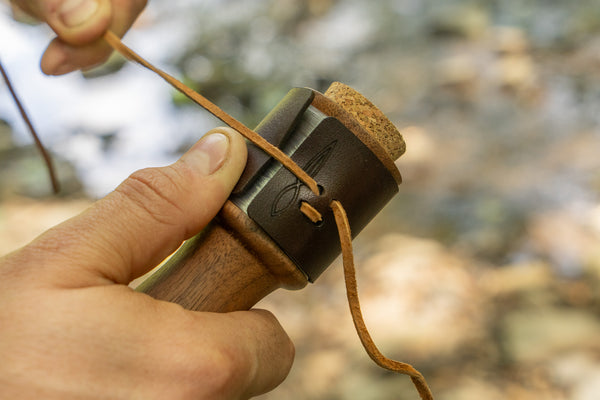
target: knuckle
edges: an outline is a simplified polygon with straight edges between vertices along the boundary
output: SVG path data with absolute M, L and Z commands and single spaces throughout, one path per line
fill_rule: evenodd
M 239 352 L 227 347 L 223 347 L 212 350 L 211 358 L 212 362 L 208 369 L 202 372 L 204 376 L 208 375 L 212 394 L 217 398 L 233 395 L 231 391 L 242 387 L 241 383 L 247 381 L 251 374 L 251 364 L 249 359 Z
M 246 383 L 251 376 L 252 370 L 252 361 L 250 355 L 239 346 L 227 340 L 219 340 L 211 336 L 204 338 L 209 340 L 210 345 L 197 346 L 198 336 L 192 333 L 197 331 L 197 317 L 182 309 L 171 316 L 179 315 L 175 318 L 180 329 L 177 334 L 170 336 L 180 349 L 187 349 L 185 355 L 181 357 L 174 357 L 167 355 L 172 362 L 171 367 L 180 381 L 179 388 L 188 393 L 193 393 L 195 397 L 210 399 L 238 398 Z
M 186 350 L 186 354 L 173 355 L 173 348 L 167 351 L 160 357 L 162 366 L 168 371 L 166 375 L 170 377 L 176 377 L 178 384 L 177 390 L 195 397 L 210 399 L 237 398 L 251 375 L 250 363 L 247 358 L 231 349 L 227 349 L 213 343 L 211 348 L 204 347 L 193 350 L 190 345 L 179 347 Z
M 171 224 L 174 216 L 184 213 L 180 206 L 181 199 L 181 195 L 185 190 L 181 177 L 175 169 L 171 167 L 164 167 L 162 168 L 148 168 L 137 171 L 130 175 L 128 179 L 121 185 L 117 188 L 117 192 L 124 196 L 135 207 L 141 210 L 158 222 L 162 224 Z

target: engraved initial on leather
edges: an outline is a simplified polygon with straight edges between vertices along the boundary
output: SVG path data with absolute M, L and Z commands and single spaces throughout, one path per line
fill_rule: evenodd
M 274 199 L 271 208 L 271 216 L 276 217 L 285 211 L 297 201 L 300 192 L 300 188 L 304 185 L 298 178 L 295 182 L 283 188 Z M 334 140 L 322 150 L 305 165 L 304 170 L 311 177 L 315 178 L 316 176 L 326 163 L 332 154 L 336 146 L 338 141 Z

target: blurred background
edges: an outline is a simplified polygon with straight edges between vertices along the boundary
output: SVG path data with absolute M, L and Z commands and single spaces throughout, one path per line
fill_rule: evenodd
M 401 130 L 407 143 L 407 153 L 396 162 L 404 178 L 399 194 L 354 242 L 360 292 L 366 321 L 384 354 L 412 364 L 426 376 L 438 400 L 555 399 L 596 400 L 600 396 L 600 0 L 557 1 L 477 0 L 252 0 L 153 0 L 125 40 L 135 50 L 183 80 L 249 126 L 254 126 L 293 86 L 308 86 L 324 92 L 334 79 L 355 87 L 380 107 Z M 11 251 L 105 194 L 136 169 L 170 163 L 205 132 L 221 124 L 146 71 L 115 57 L 101 68 L 56 79 L 39 73 L 39 58 L 51 35 L 47 28 L 12 22 L 8 4 L 0 1 L 0 54 L 46 145 L 52 150 L 64 189 L 60 197 L 52 196 L 46 172 L 4 85 L 0 83 L 0 253 Z M 297 346 L 297 359 L 290 376 L 280 388 L 260 399 L 418 399 L 409 379 L 378 369 L 362 350 L 349 315 L 339 260 L 313 285 L 299 292 L 276 292 L 259 305 L 276 313 Z

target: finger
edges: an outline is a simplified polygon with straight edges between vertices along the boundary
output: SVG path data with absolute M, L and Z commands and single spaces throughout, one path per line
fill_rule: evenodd
M 111 0 L 15 0 L 16 5 L 23 10 L 27 11 L 33 16 L 47 23 L 62 40 L 73 45 L 81 45 L 95 41 L 105 32 L 111 22 L 112 8 Z
M 291 340 L 273 314 L 264 310 L 252 310 L 249 312 L 255 314 L 252 318 L 256 320 L 257 327 L 247 329 L 248 332 L 239 332 L 244 336 L 249 337 L 253 331 L 255 336 L 253 341 L 248 345 L 252 348 L 251 354 L 255 355 L 254 359 L 255 363 L 250 369 L 250 373 L 248 374 L 247 385 L 244 389 L 245 397 L 250 398 L 270 391 L 279 385 L 287 376 L 292 366 L 295 355 L 295 349 Z M 247 318 L 251 318 L 249 313 L 242 313 Z
M 184 310 L 170 303 L 160 302 L 148 297 L 148 302 L 152 302 L 153 317 L 150 326 L 154 326 L 153 336 L 149 337 L 149 328 L 137 331 L 138 338 L 132 338 L 133 342 L 144 343 L 145 353 L 144 361 L 151 365 L 143 365 L 138 369 L 151 370 L 158 368 L 166 368 L 158 375 L 173 376 L 175 370 L 179 380 L 166 383 L 172 385 L 163 392 L 168 393 L 186 392 L 189 398 L 245 399 L 265 393 L 275 388 L 286 378 L 291 368 L 295 353 L 292 342 L 275 317 L 269 312 L 261 310 L 244 311 L 224 314 L 195 312 Z M 156 320 L 163 321 L 165 329 L 156 329 Z M 142 320 L 137 326 L 145 326 Z M 131 295 L 143 296 L 139 292 Z
M 43 73 L 56 76 L 66 74 L 78 70 L 85 70 L 100 65 L 107 60 L 112 52 L 112 48 L 107 43 L 101 39 L 91 44 L 84 46 L 73 46 L 66 43 L 55 37 L 50 43 L 43 55 L 40 66 Z
M 80 69 L 87 69 L 99 65 L 107 60 L 112 52 L 112 48 L 101 38 L 84 45 L 74 45 L 65 41 L 60 38 L 56 38 L 49 45 L 44 53 L 40 64 L 43 72 L 49 75 L 60 75 Z M 126 33 L 143 10 L 146 4 L 146 0 L 113 0 L 113 14 L 112 21 L 108 29 L 120 37 Z
M 14 1 L 10 1 L 10 4 L 12 17 L 15 21 L 24 23 L 32 25 L 41 23 L 41 21 L 35 17 L 31 13 L 26 10 L 21 8 L 21 6 Z
M 195 330 L 190 330 L 192 337 L 197 338 L 197 332 L 209 326 L 213 345 L 213 350 L 217 353 L 215 358 L 223 361 L 221 370 L 217 376 L 220 378 L 214 388 L 217 392 L 225 395 L 218 398 L 236 399 L 247 399 L 270 391 L 279 385 L 288 375 L 294 359 L 295 352 L 293 344 L 290 339 L 277 320 L 270 312 L 262 310 L 254 310 L 225 314 L 216 314 L 196 313 L 199 324 Z M 197 347 L 197 351 L 203 351 L 202 347 Z M 208 317 L 212 323 L 207 324 Z M 201 382 L 198 378 L 197 385 Z
M 231 128 L 219 128 L 210 132 L 175 163 L 167 167 L 146 169 L 135 172 L 114 191 L 82 214 L 47 232 L 23 250 L 27 256 L 44 258 L 40 262 L 48 267 L 36 273 L 46 272 L 46 279 L 59 278 L 61 285 L 77 287 L 111 282 L 125 284 L 147 272 L 177 248 L 186 239 L 200 231 L 216 214 L 226 200 L 243 170 L 246 160 L 246 150 L 244 138 Z M 34 265 L 37 261 L 29 259 L 27 265 Z
M 278 385 L 287 376 L 294 358 L 294 347 L 287 335 L 273 315 L 265 311 L 248 311 L 225 314 L 192 312 L 172 303 L 157 300 L 121 285 L 94 286 L 76 290 L 35 290 L 30 283 L 28 290 L 18 291 L 20 308 L 2 315 L 10 317 L 10 327 L 17 335 L 8 335 L 9 343 L 15 345 L 16 353 L 3 358 L 0 368 L 14 366 L 12 375 L 2 377 L 3 384 L 15 376 L 25 385 L 35 383 L 34 388 L 21 396 L 0 396 L 4 398 L 33 398 L 33 393 L 45 393 L 34 398 L 87 398 L 100 392 L 105 399 L 206 399 L 241 400 L 266 392 Z

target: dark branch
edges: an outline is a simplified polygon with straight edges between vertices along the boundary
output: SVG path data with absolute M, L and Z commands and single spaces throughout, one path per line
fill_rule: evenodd
M 0 71 L 16 105 L 34 140 L 36 145 L 44 160 L 47 168 L 54 193 L 57 194 L 60 189 L 59 184 L 51 158 L 41 141 L 36 131 L 15 90 L 0 60 Z

